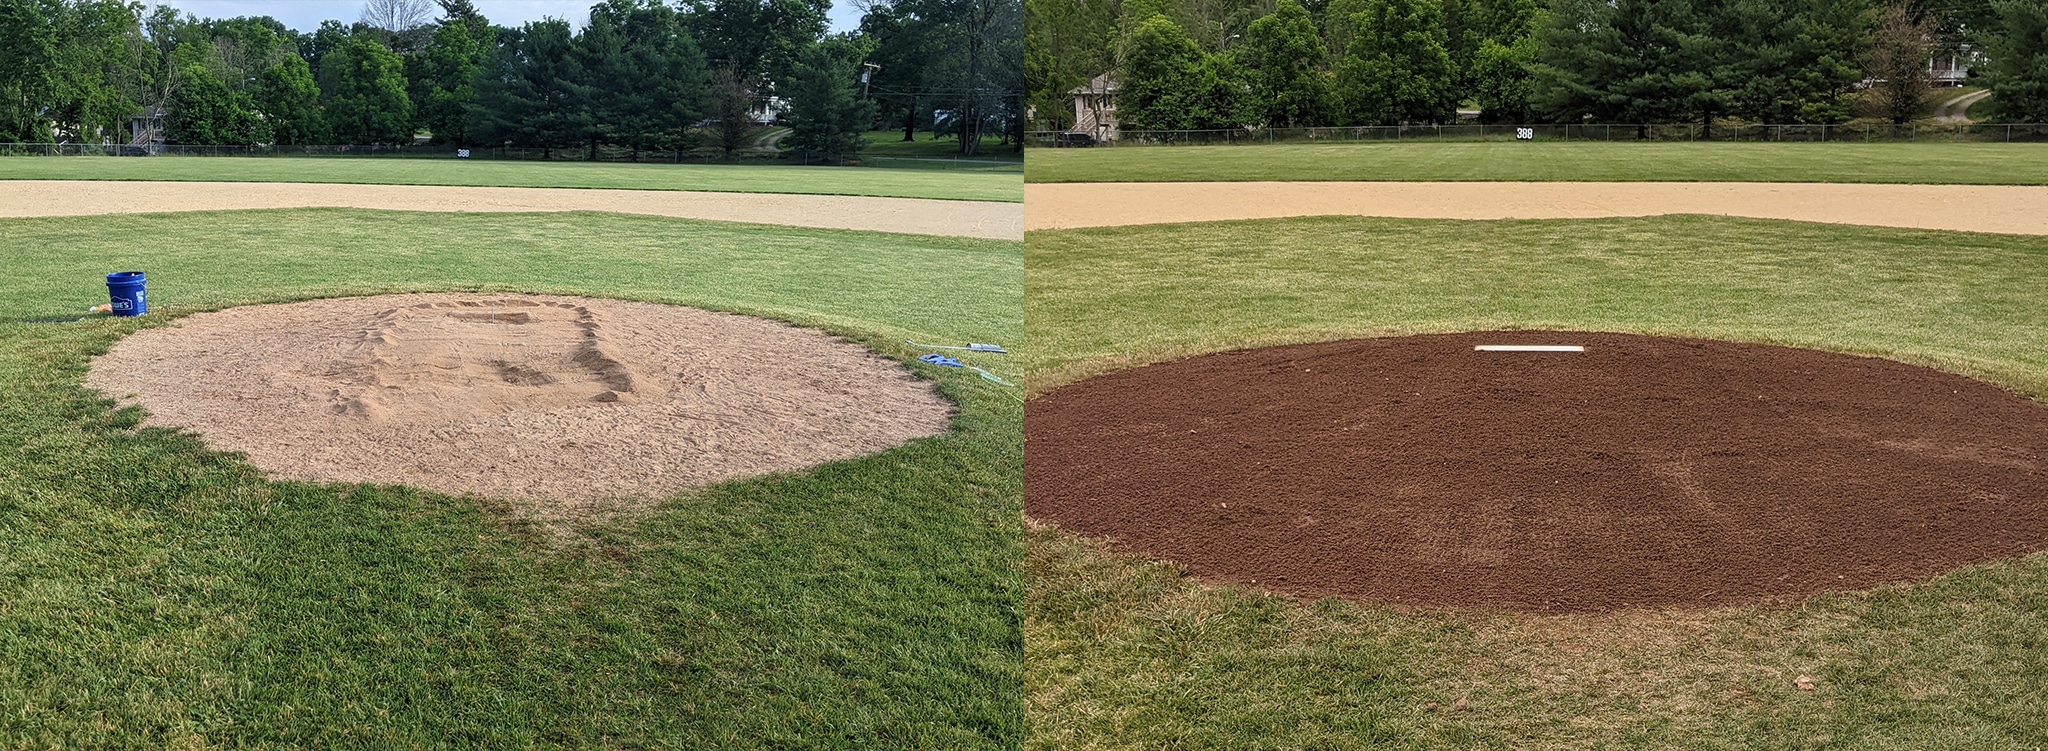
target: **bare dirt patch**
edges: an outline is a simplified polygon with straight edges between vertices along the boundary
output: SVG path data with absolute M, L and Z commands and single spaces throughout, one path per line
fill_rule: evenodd
M 1881 184 L 1616 182 L 1216 182 L 1026 184 L 1027 230 L 1329 215 L 1437 219 L 1562 219 L 1697 214 L 1908 228 L 2038 235 L 2048 234 L 2048 186 L 1903 185 Z
M 1027 406 L 1026 509 L 1031 518 L 1182 565 L 1208 580 L 1251 584 L 1289 595 L 1346 597 L 1408 605 L 1493 607 L 1550 612 L 1701 606 L 1779 599 L 1929 577 L 1954 568 L 2048 548 L 2048 407 L 1976 380 L 1892 361 L 1781 347 L 1618 334 L 1494 332 L 1342 341 L 1214 354 L 1091 378 L 1047 393 Z M 1584 353 L 1474 352 L 1478 344 L 1578 344 Z
M 1018 203 L 853 196 L 641 190 L 345 184 L 136 181 L 0 180 L 0 217 L 33 217 L 193 211 L 325 207 L 454 212 L 528 212 L 597 211 L 776 225 L 1015 240 L 1022 240 L 1024 207 Z
M 253 464 L 281 477 L 301 480 L 405 484 L 435 491 L 514 499 L 543 519 L 600 510 L 608 500 L 657 498 L 710 483 L 854 458 L 947 430 L 952 407 L 901 365 L 820 332 L 762 319 L 666 305 L 569 297 L 445 293 L 346 298 L 236 308 L 184 317 L 171 326 L 135 332 L 94 362 L 86 383 L 149 412 L 146 424 L 193 429 L 215 449 L 245 453 Z

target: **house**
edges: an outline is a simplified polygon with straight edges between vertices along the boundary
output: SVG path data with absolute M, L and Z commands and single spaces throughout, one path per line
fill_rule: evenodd
M 1118 90 L 1116 82 L 1106 73 L 1092 78 L 1087 86 L 1074 88 L 1069 93 L 1074 99 L 1075 120 L 1069 131 L 1088 133 L 1098 141 L 1114 140 L 1117 136 L 1114 96 Z
M 1964 86 L 1974 55 L 1970 45 L 1962 44 L 1944 56 L 1938 53 L 1931 57 L 1929 64 L 1930 81 L 1935 87 Z
M 162 105 L 148 105 L 140 112 L 131 116 L 131 135 L 130 146 L 143 147 L 152 153 L 156 152 L 164 143 L 164 111 Z
M 749 109 L 749 118 L 758 125 L 773 125 L 788 108 L 786 100 L 773 96 L 754 100 Z

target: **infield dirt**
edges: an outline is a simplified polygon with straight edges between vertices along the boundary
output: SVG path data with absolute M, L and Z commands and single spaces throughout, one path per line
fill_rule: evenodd
M 1028 230 L 1330 215 L 1436 219 L 1565 219 L 1700 214 L 1890 227 L 2042 235 L 2048 232 L 2048 186 L 1917 185 L 1816 183 L 1569 182 L 1214 182 L 1210 183 L 1054 183 L 1025 185 Z
M 645 190 L 300 183 L 50 180 L 0 180 L 0 217 L 33 217 L 193 211 L 326 207 L 448 212 L 533 212 L 596 211 L 761 224 L 1013 240 L 1022 240 L 1024 207 L 1019 203 L 854 196 Z
M 1027 405 L 1026 508 L 1030 518 L 1184 566 L 1199 577 L 1304 597 L 1336 596 L 1401 605 L 1475 607 L 1554 612 L 1702 606 L 1779 599 L 1933 576 L 1956 567 L 2048 549 L 2048 407 L 1981 381 L 1888 360 L 1761 345 L 1602 333 L 1516 331 L 1354 340 L 1213 354 L 1095 377 L 1051 391 Z M 1577 344 L 1584 353 L 1475 353 L 1479 344 Z

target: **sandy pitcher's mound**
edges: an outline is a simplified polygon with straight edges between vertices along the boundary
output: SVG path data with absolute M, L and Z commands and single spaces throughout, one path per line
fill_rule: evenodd
M 901 365 L 823 333 L 756 318 L 665 305 L 568 297 L 485 294 L 413 294 L 242 307 L 190 316 L 169 327 L 138 331 L 95 361 L 86 383 L 126 402 L 139 402 L 150 414 L 147 424 L 191 428 L 216 449 L 244 452 L 255 466 L 292 479 L 405 484 L 437 491 L 547 501 L 543 511 L 574 511 L 602 498 L 660 496 L 690 487 L 865 455 L 948 429 L 951 406 Z
M 1340 595 L 1395 603 L 1567 611 L 1698 605 L 1785 597 L 1928 577 L 1953 568 L 2048 548 L 2048 407 L 1979 381 L 1891 361 L 1780 347 L 1616 334 L 1497 332 L 1345 341 L 1214 354 L 1105 375 L 1053 390 L 1027 406 L 1026 508 L 1031 517 L 1188 566 L 1197 575 L 1306 596 Z M 1586 346 L 1584 353 L 1475 352 L 1481 344 Z

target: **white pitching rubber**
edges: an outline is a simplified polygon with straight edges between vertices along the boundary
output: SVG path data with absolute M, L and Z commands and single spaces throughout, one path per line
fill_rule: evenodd
M 1474 351 L 1495 352 L 1583 352 L 1585 347 L 1574 345 L 1476 345 Z

